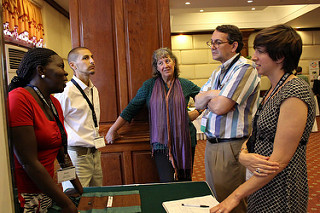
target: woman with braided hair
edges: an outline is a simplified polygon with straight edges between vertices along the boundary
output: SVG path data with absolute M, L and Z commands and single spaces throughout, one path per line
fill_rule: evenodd
M 68 75 L 64 69 L 64 63 L 61 57 L 51 50 L 44 48 L 35 48 L 28 51 L 23 58 L 17 71 L 17 75 L 12 80 L 9 86 L 8 103 L 9 108 L 11 139 L 14 151 L 15 175 L 15 179 L 18 190 L 18 197 L 21 208 L 23 212 L 47 212 L 47 210 L 52 204 L 52 199 L 62 210 L 61 212 L 75 213 L 78 212 L 76 207 L 71 200 L 67 197 L 53 180 L 54 170 L 54 160 L 57 158 L 62 168 L 73 166 L 68 155 L 64 150 L 67 138 L 63 124 L 64 123 L 63 114 L 59 102 L 50 94 L 58 93 L 63 91 L 67 80 L 66 76 Z M 76 190 L 81 194 L 83 190 L 77 177 L 72 181 Z

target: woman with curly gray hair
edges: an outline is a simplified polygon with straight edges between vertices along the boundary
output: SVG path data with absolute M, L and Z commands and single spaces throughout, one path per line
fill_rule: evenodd
M 153 77 L 143 83 L 142 87 L 138 91 L 135 97 L 130 102 L 120 115 L 116 121 L 111 127 L 106 136 L 107 143 L 113 143 L 117 136 L 117 130 L 136 115 L 145 104 L 147 104 L 149 112 L 150 140 L 152 151 L 157 167 L 160 182 L 171 182 L 175 180 L 183 181 L 186 180 L 191 180 L 193 159 L 196 141 L 196 131 L 191 121 L 201 114 L 196 110 L 188 113 L 187 107 L 190 97 L 194 98 L 199 92 L 200 88 L 189 80 L 183 78 L 179 78 L 179 72 L 177 59 L 168 48 L 161 48 L 154 51 L 152 59 Z

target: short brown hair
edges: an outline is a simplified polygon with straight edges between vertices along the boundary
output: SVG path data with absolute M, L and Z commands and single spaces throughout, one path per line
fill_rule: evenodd
M 292 27 L 285 25 L 276 25 L 264 29 L 259 32 L 255 38 L 254 43 L 254 48 L 261 47 L 265 47 L 266 51 L 269 55 L 272 60 L 276 61 L 284 57 L 282 69 L 286 72 L 290 73 L 297 68 L 302 51 L 302 41 L 300 36 Z

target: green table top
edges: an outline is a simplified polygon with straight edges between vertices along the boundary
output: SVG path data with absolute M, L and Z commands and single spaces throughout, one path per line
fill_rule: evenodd
M 199 182 L 179 182 L 167 183 L 145 184 L 137 184 L 116 186 L 90 187 L 84 188 L 84 193 L 95 192 L 113 192 L 122 191 L 139 190 L 141 201 L 141 208 L 142 212 L 165 213 L 165 211 L 162 206 L 162 202 L 166 201 L 182 199 L 202 196 L 209 195 L 213 195 L 213 194 L 207 183 L 203 181 Z M 49 213 L 53 213 L 58 211 L 49 210 Z

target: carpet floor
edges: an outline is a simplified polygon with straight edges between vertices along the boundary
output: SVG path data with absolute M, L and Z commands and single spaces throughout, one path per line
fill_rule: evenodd
M 308 174 L 309 194 L 308 213 L 320 212 L 320 163 L 320 131 L 311 133 L 307 147 L 307 166 Z M 193 175 L 192 177 L 193 181 L 205 181 L 205 174 L 204 157 L 206 142 L 205 140 L 199 140 L 196 149 L 194 165 L 193 171 Z M 320 117 L 317 117 L 318 128 L 320 129 Z

